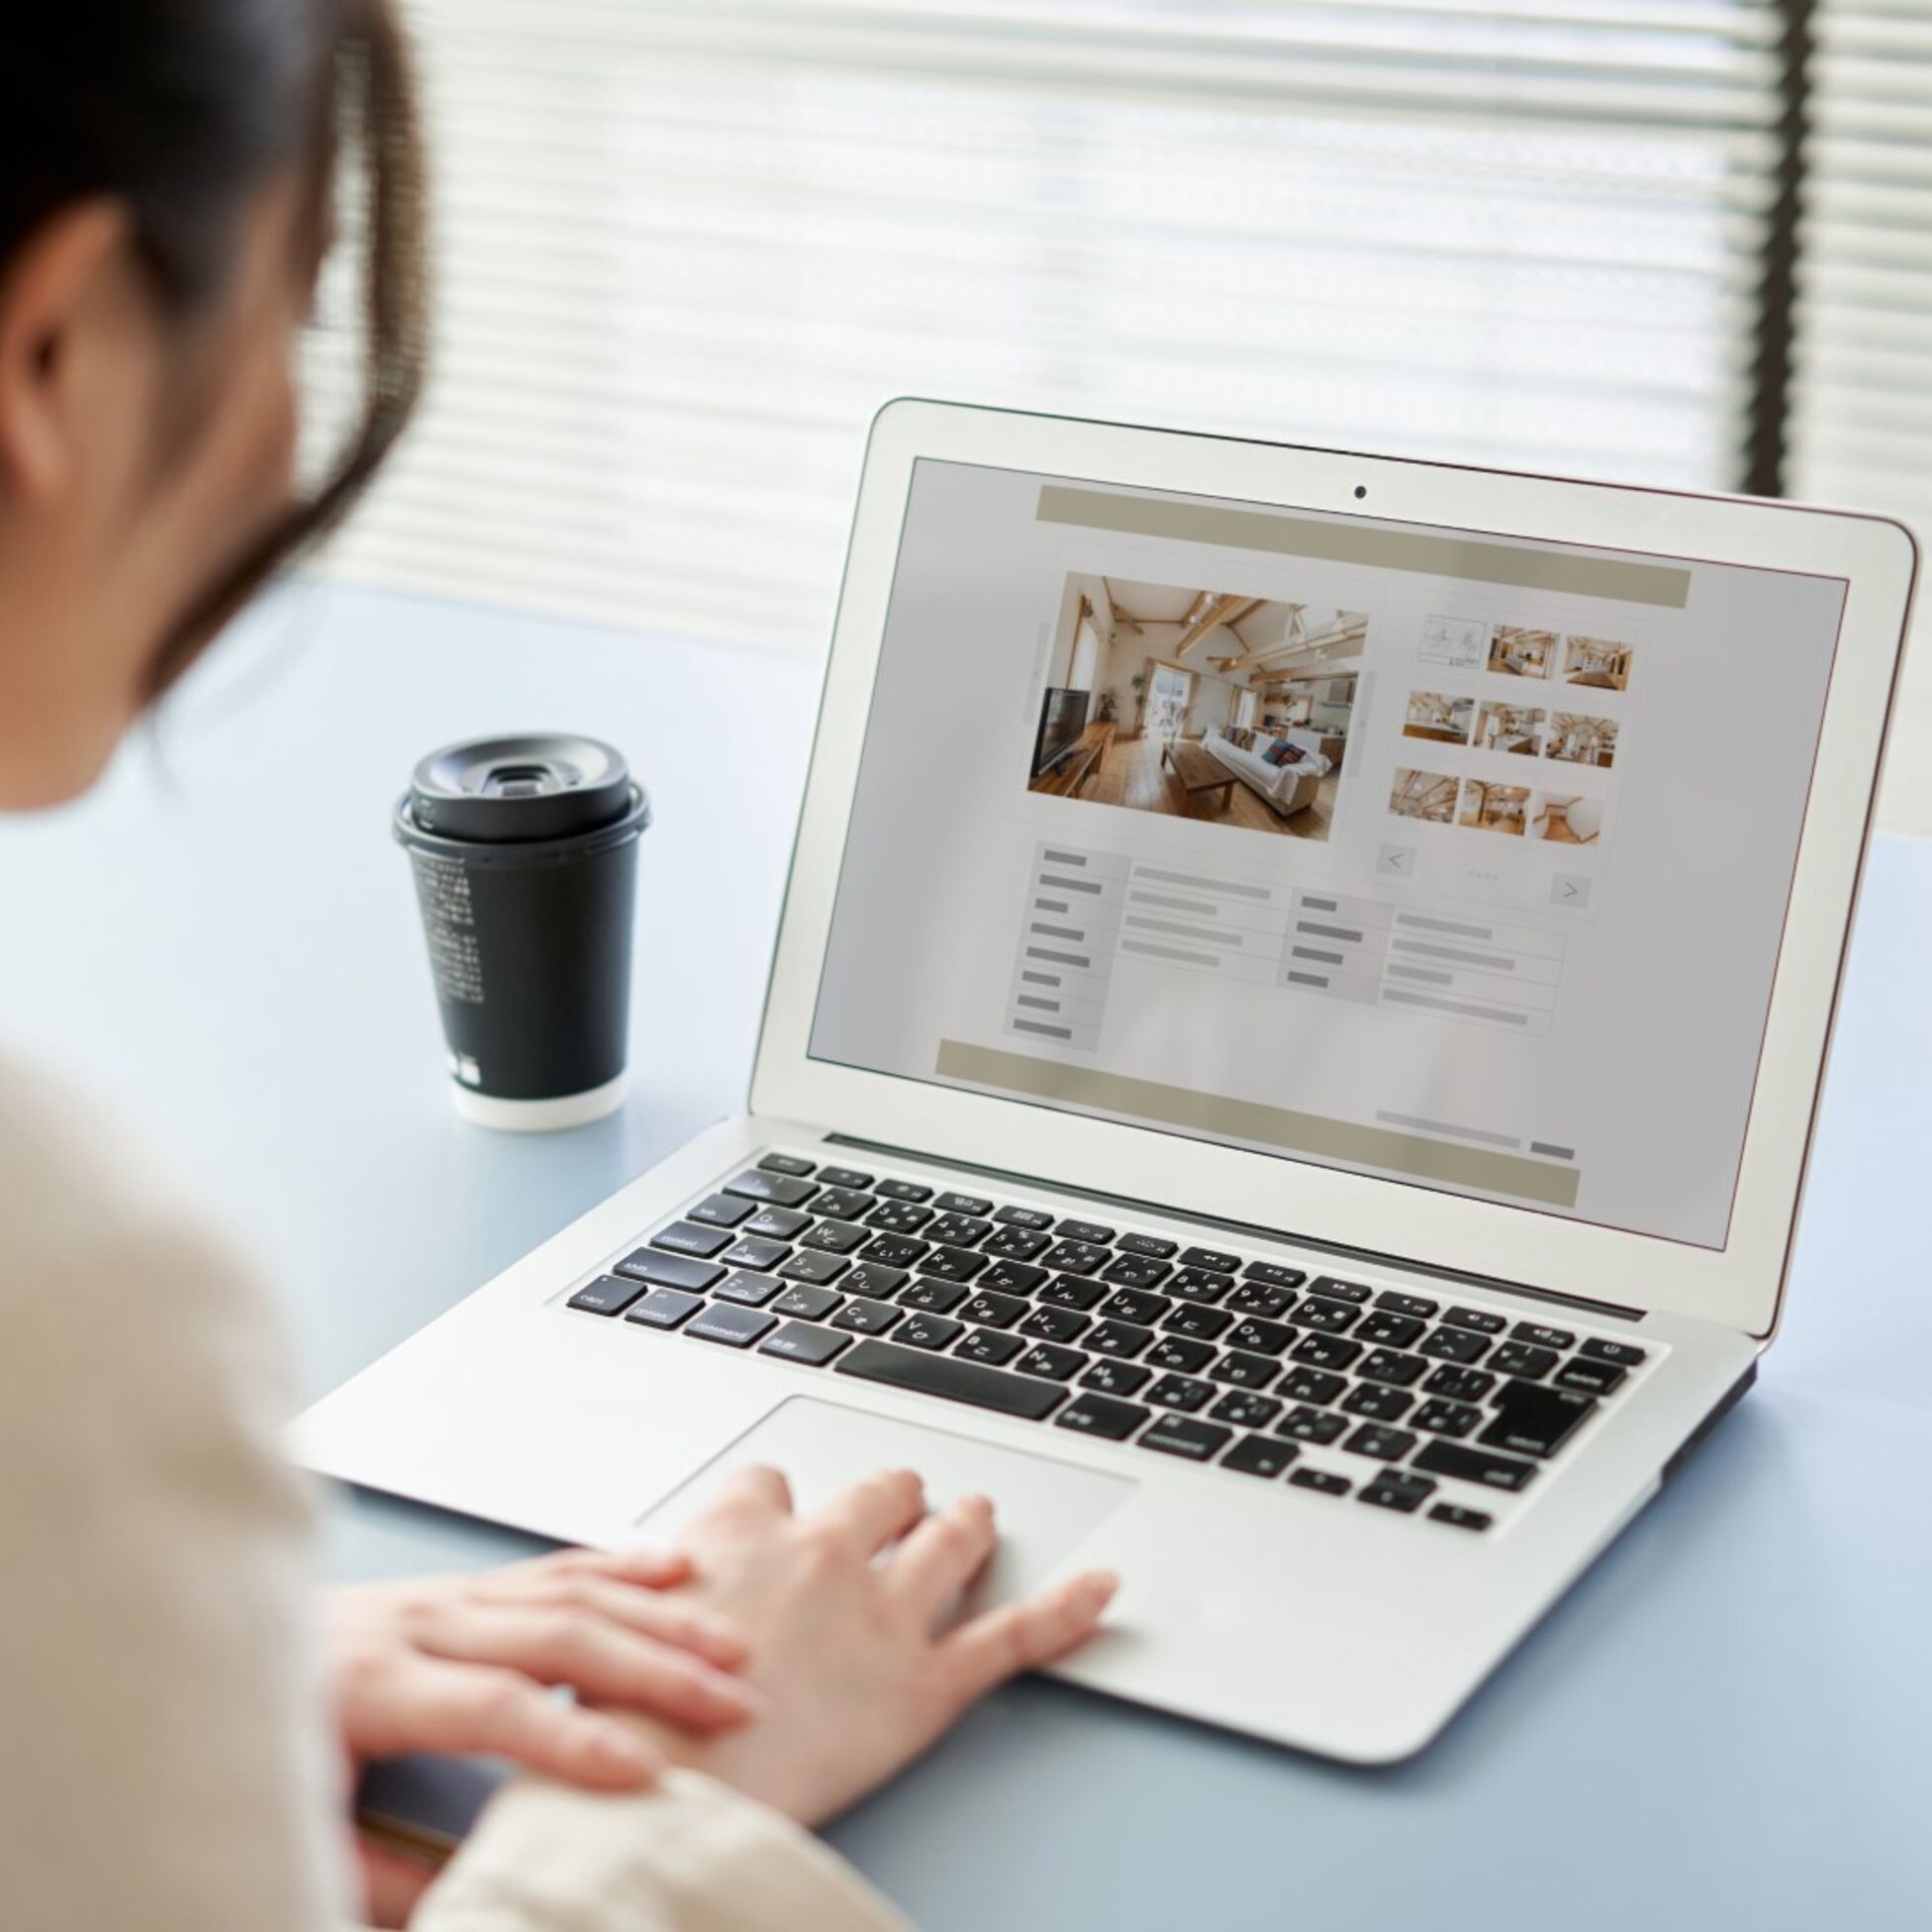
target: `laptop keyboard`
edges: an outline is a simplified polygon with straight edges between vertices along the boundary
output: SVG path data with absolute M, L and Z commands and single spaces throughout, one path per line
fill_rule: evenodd
M 1628 1388 L 1651 1352 L 1626 1340 L 1521 1318 L 1479 1304 L 1396 1291 L 1281 1262 L 780 1152 L 726 1182 L 569 1298 L 569 1308 L 1082 1434 L 1097 1439 L 1477 1533 L 1490 1529 Z

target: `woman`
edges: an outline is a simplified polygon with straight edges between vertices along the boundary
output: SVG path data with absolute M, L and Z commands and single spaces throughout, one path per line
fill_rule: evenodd
M 934 1626 L 994 1544 L 991 1510 L 971 1501 L 927 1519 L 915 1477 L 883 1475 L 802 1523 L 775 1473 L 745 1475 L 668 1558 L 566 1556 L 479 1580 L 354 1594 L 334 1603 L 315 1666 L 304 1664 L 304 1495 L 274 1449 L 287 1387 L 262 1299 L 140 1154 L 42 1080 L 0 1063 L 0 1920 L 13 1932 L 309 1932 L 362 1905 L 427 1928 L 878 1926 L 893 1915 L 804 1832 L 896 1771 L 992 1685 L 1085 1641 L 1112 1588 L 1094 1576 L 934 1638 Z M 45 809 L 86 790 L 123 737 L 273 569 L 340 517 L 403 430 L 420 387 L 422 282 L 417 151 L 406 61 L 388 0 L 62 0 L 9 24 L 0 71 L 0 810 Z M 297 496 L 291 354 L 330 237 L 339 155 L 352 161 L 366 245 L 366 404 L 347 453 L 313 495 Z M 420 1748 L 499 1752 L 527 1766 L 438 1884 L 348 1847 L 346 1783 L 359 1760 Z

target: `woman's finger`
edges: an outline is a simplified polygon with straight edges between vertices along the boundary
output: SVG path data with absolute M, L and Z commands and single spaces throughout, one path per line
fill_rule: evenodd
M 951 1686 L 963 1706 L 1016 1675 L 1053 1663 L 1081 1646 L 1093 1635 L 1106 1608 L 1118 1589 L 1118 1577 L 1109 1572 L 1089 1572 L 1018 1602 L 1003 1605 L 976 1617 L 941 1642 L 940 1648 Z
M 888 1587 L 923 1625 L 929 1627 L 971 1583 L 997 1548 L 998 1536 L 992 1502 L 982 1496 L 962 1499 L 929 1516 L 911 1531 L 886 1573 Z
M 435 1657 L 516 1671 L 539 1683 L 568 1686 L 592 1699 L 636 1707 L 685 1727 L 713 1731 L 743 1725 L 763 1707 L 752 1689 L 680 1649 L 653 1640 L 597 1615 L 574 1609 L 495 1605 L 470 1601 L 447 1606 L 423 1621 L 417 1632 L 418 1647 Z
M 850 1537 L 868 1557 L 904 1536 L 924 1514 L 925 1500 L 922 1481 L 916 1473 L 900 1469 L 871 1476 L 840 1494 L 814 1518 L 813 1527 Z
M 529 1564 L 513 1565 L 501 1575 L 536 1574 L 589 1575 L 600 1576 L 647 1590 L 672 1590 L 692 1580 L 694 1567 L 688 1552 L 643 1548 L 622 1550 L 570 1549 Z
M 700 1543 L 705 1529 L 714 1525 L 726 1525 L 733 1529 L 755 1523 L 762 1525 L 793 1514 L 794 1502 L 789 1483 L 782 1473 L 766 1465 L 748 1465 L 733 1472 L 720 1488 L 719 1492 L 687 1527 L 685 1541 Z
M 575 1706 L 513 1671 L 419 1657 L 393 1672 L 361 1743 L 370 1758 L 420 1751 L 502 1757 L 532 1771 L 593 1789 L 633 1790 L 653 1786 L 665 1766 L 657 1751 L 622 1719 Z
M 476 1578 L 468 1594 L 472 1601 L 500 1606 L 571 1609 L 602 1616 L 617 1625 L 691 1652 L 723 1670 L 734 1670 L 745 1662 L 749 1647 L 734 1622 L 684 1597 L 666 1596 L 589 1570 L 512 1570 Z

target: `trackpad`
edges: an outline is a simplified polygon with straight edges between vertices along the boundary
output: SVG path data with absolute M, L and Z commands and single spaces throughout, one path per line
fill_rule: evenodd
M 1043 1456 L 1011 1450 L 944 1429 L 909 1423 L 806 1397 L 790 1398 L 637 1519 L 656 1539 L 673 1540 L 682 1524 L 706 1504 L 734 1471 L 749 1464 L 765 1464 L 785 1472 L 800 1515 L 814 1512 L 855 1482 L 886 1469 L 911 1468 L 924 1479 L 930 1508 L 937 1509 L 965 1495 L 985 1494 L 995 1501 L 1001 1544 L 972 1600 L 978 1604 L 1026 1594 L 1067 1570 L 1079 1545 L 1134 1492 L 1135 1482 Z

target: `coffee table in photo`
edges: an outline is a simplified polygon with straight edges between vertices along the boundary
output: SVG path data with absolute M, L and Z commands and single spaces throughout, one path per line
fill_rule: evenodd
M 1190 804 L 1196 795 L 1217 790 L 1221 793 L 1220 808 L 1226 811 L 1232 786 L 1237 782 L 1234 774 L 1199 745 L 1173 740 L 1163 747 L 1162 763 L 1171 767 Z

